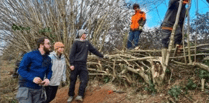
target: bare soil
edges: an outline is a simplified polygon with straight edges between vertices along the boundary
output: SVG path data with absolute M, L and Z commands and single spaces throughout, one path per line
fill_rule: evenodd
M 101 86 L 97 85 L 94 85 L 93 87 L 93 85 L 86 88 L 86 89 L 85 95 L 83 103 L 131 103 L 130 101 L 126 99 L 127 95 L 127 93 L 118 93 L 112 92 L 112 93 L 108 91 L 114 90 L 115 90 L 115 89 L 114 85 L 110 84 L 106 84 Z M 66 103 L 66 102 L 68 98 L 68 94 L 69 86 L 66 86 L 58 90 L 58 92 L 55 99 L 50 103 Z M 80 82 L 77 82 L 76 85 L 75 92 L 75 96 L 73 97 L 76 97 L 78 93 L 78 90 Z M 74 103 L 78 103 L 75 101 L 71 102 Z M 93 82 L 96 83 L 96 82 L 97 81 Z

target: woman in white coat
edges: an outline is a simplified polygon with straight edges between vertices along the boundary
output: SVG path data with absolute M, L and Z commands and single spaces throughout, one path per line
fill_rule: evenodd
M 63 53 L 64 49 L 64 44 L 61 42 L 56 42 L 54 45 L 54 51 L 50 53 L 49 57 L 51 58 L 52 62 L 52 77 L 51 77 L 49 86 L 47 86 L 45 87 L 47 98 L 45 102 L 45 103 L 49 103 L 50 102 L 55 98 L 57 91 L 59 84 L 60 86 L 61 81 L 66 82 L 66 65 L 65 58 Z

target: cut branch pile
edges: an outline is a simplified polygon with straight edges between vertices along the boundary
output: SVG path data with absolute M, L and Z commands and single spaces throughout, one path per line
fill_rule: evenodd
M 94 76 L 101 77 L 100 79 L 104 79 L 105 76 L 109 77 L 110 81 L 111 82 L 121 80 L 125 83 L 131 85 L 136 85 L 136 87 L 139 83 L 141 77 L 146 84 L 150 85 L 151 81 L 156 87 L 161 86 L 164 80 L 164 78 L 165 77 L 161 76 L 166 74 L 166 70 L 163 70 L 162 65 L 162 59 L 161 54 L 159 50 L 130 50 L 128 51 L 119 51 L 114 54 L 110 55 L 108 55 L 108 59 L 101 59 L 97 57 L 94 55 L 89 55 L 87 64 L 88 66 L 89 74 L 90 76 Z M 206 65 L 199 63 L 195 62 L 191 64 L 190 64 L 179 62 L 184 60 L 184 56 L 178 56 L 174 57 L 170 57 L 170 60 L 167 69 L 170 69 L 169 65 L 175 64 L 177 69 L 179 67 L 184 68 L 198 66 L 208 71 L 209 71 L 209 67 Z M 174 48 L 172 51 L 171 49 L 171 54 L 174 53 Z M 203 53 L 203 55 L 208 55 L 207 53 Z M 202 53 L 198 54 L 196 55 L 202 55 Z M 201 47 L 201 45 L 198 46 Z M 183 55 L 183 54 L 184 53 L 180 54 Z

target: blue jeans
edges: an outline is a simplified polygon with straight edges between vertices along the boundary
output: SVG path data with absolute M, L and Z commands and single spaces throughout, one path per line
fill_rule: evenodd
M 129 49 L 136 48 L 134 47 L 138 46 L 139 37 L 141 33 L 141 31 L 137 30 L 135 31 L 130 31 L 129 34 L 127 44 L 127 48 Z
M 26 87 L 19 87 L 18 92 L 16 96 L 16 97 L 19 102 L 20 103 L 42 103 L 44 100 L 44 96 L 42 95 L 43 93 L 42 89 L 34 89 Z

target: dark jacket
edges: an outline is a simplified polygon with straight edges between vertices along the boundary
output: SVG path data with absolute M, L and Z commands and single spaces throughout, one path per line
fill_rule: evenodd
M 179 2 L 181 0 L 170 0 L 169 3 L 168 9 L 164 18 L 163 22 L 161 26 L 164 27 L 170 27 L 172 28 L 175 22 L 177 13 L 178 12 Z M 180 15 L 178 25 L 180 25 L 181 29 L 182 27 L 184 22 L 186 10 L 185 5 L 184 3 L 182 6 Z
M 86 40 L 84 41 L 79 40 L 75 40 L 75 41 L 72 46 L 70 56 L 70 64 L 73 65 L 75 64 L 73 63 L 79 63 L 86 64 L 87 60 L 88 52 L 89 51 L 98 56 L 102 58 L 103 58 L 103 55 L 96 50 L 91 44 L 90 42 Z
M 52 66 L 50 57 L 47 55 L 41 55 L 41 54 L 38 49 L 34 51 L 30 52 L 24 55 L 24 56 L 20 64 L 18 72 L 20 76 L 19 79 L 19 83 L 20 87 L 26 87 L 35 89 L 39 89 L 42 87 L 37 84 L 33 83 L 33 79 L 36 77 L 40 77 L 43 81 L 45 74 L 47 79 L 48 77 L 49 81 L 52 75 L 52 73 L 51 66 Z

